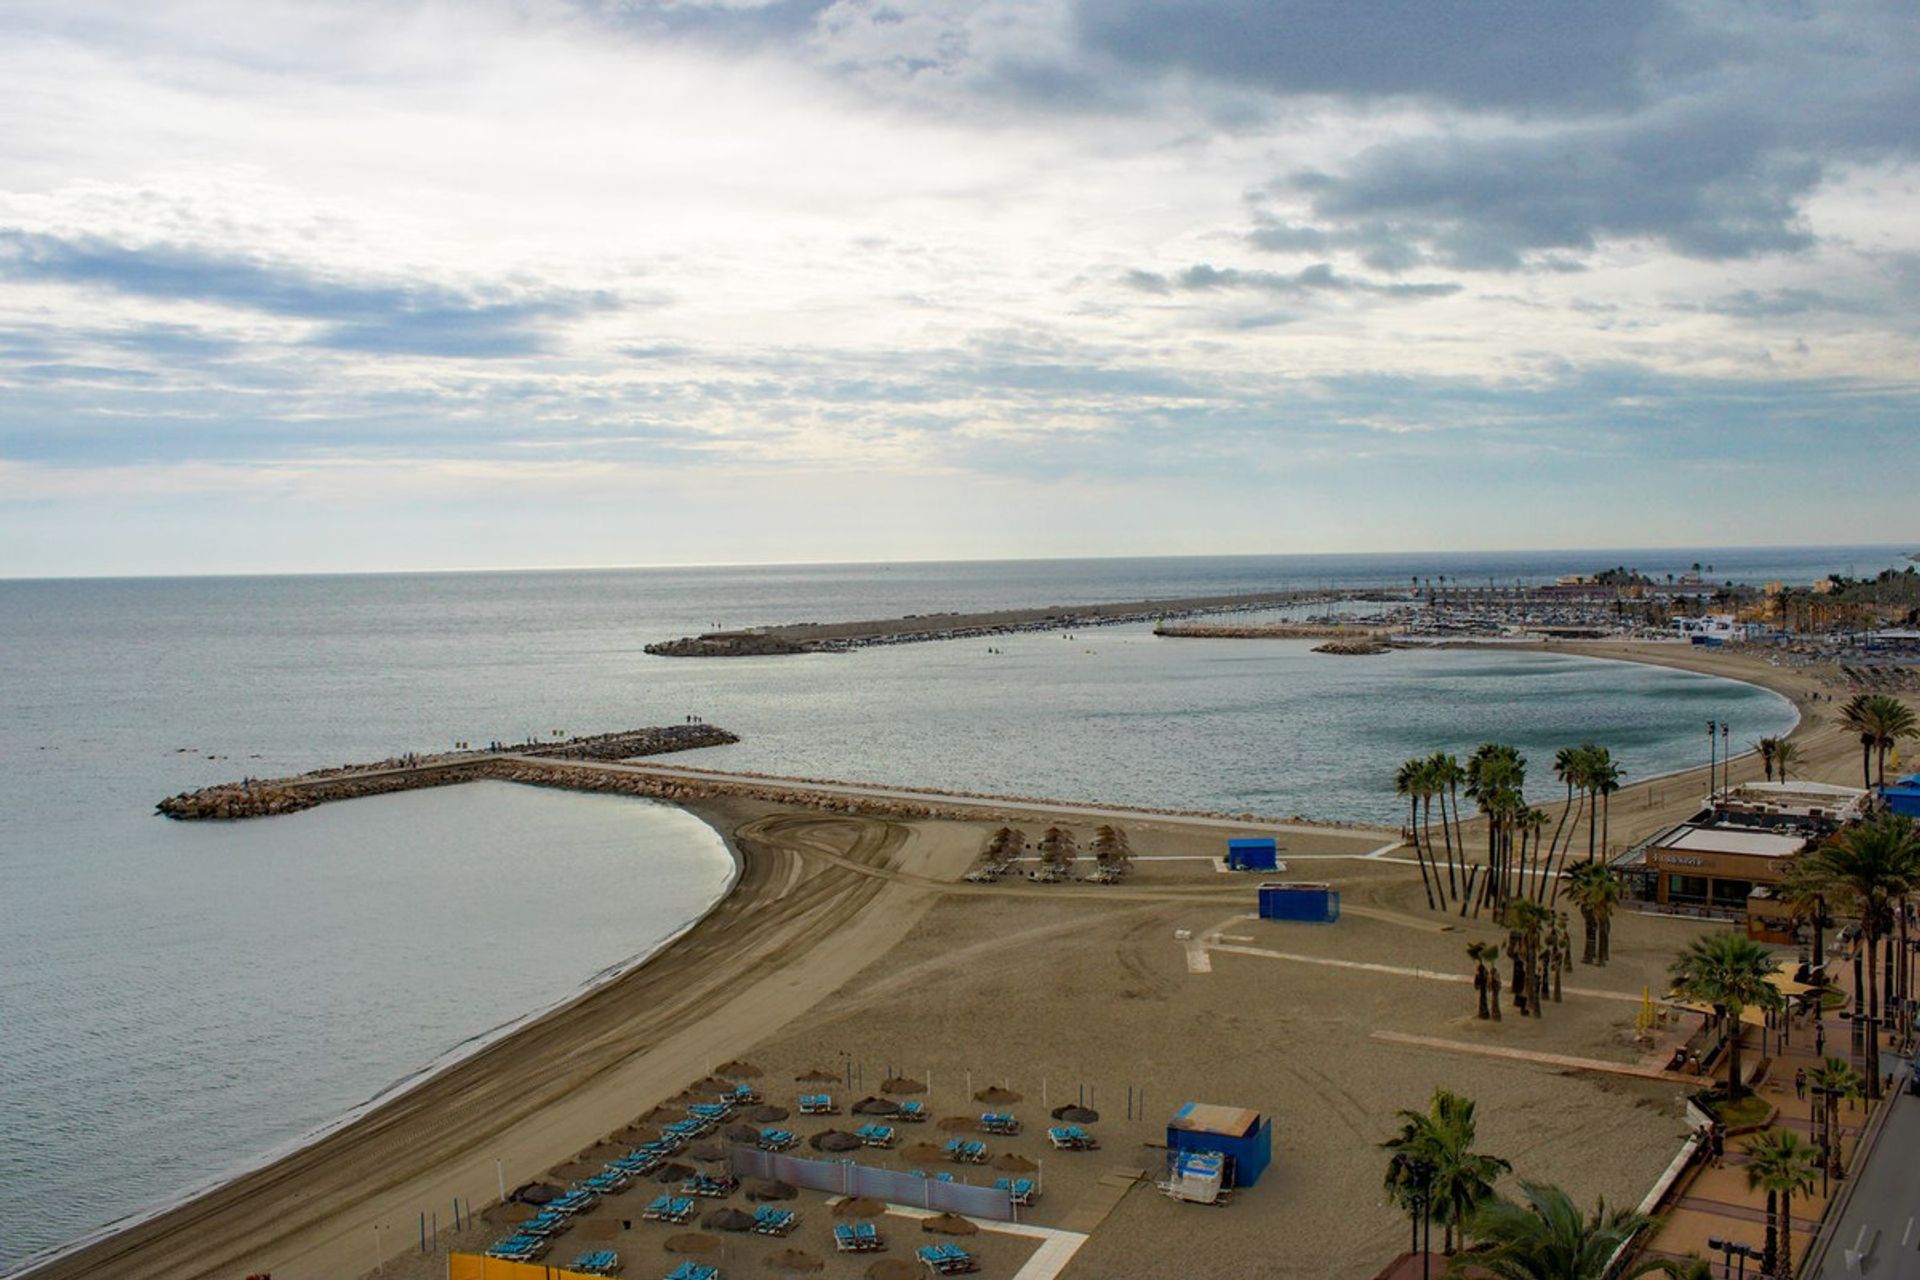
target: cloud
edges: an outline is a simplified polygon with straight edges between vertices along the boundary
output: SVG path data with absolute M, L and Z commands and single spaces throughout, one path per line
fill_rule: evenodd
M 315 322 L 308 344 L 343 351 L 479 358 L 534 355 L 549 348 L 554 323 L 613 305 L 610 294 L 567 292 L 528 292 L 495 288 L 468 291 L 420 282 L 376 283 L 333 278 L 302 267 L 227 254 L 179 244 L 131 246 L 96 236 L 70 237 L 0 227 L 0 278 L 101 289 L 122 295 L 215 304 L 272 316 Z
M 1281 95 L 1328 95 L 1359 100 L 1418 98 L 1469 108 L 1519 113 L 1567 113 L 1626 108 L 1639 101 L 1642 51 L 1663 16 L 1659 0 L 1474 0 L 1463 4 L 1407 3 L 1403 0 L 1078 0 L 1077 27 L 1087 46 L 1130 65 L 1155 71 L 1180 71 Z
M 1450 296 L 1463 288 L 1456 282 L 1386 283 L 1348 276 L 1335 270 L 1330 263 L 1321 262 L 1292 273 L 1214 267 L 1209 264 L 1197 264 L 1171 277 L 1140 270 L 1129 271 L 1124 278 L 1129 286 L 1145 292 L 1167 294 L 1175 291 L 1250 290 L 1286 296 L 1295 296 L 1319 293 L 1346 294 L 1367 294 L 1397 298 L 1430 298 Z

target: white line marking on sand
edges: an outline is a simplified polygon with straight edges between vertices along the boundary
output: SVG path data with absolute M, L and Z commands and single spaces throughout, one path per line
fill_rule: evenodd
M 1023 1223 L 968 1218 L 983 1230 L 1036 1239 L 1043 1243 L 1014 1276 L 1012 1280 L 1053 1280 L 1068 1264 L 1088 1238 L 1085 1234 Z M 918 1207 L 888 1204 L 888 1214 L 918 1219 L 936 1216 L 935 1212 Z

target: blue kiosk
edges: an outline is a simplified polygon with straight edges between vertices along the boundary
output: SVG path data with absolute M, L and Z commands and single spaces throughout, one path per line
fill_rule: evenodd
M 1338 920 L 1340 912 L 1340 894 L 1327 882 L 1266 882 L 1259 886 L 1258 917 L 1264 919 L 1311 923 L 1332 923 Z
M 1226 864 L 1229 871 L 1249 871 L 1272 872 L 1278 870 L 1278 848 L 1276 839 L 1272 837 L 1229 838 Z
M 1220 1185 L 1227 1188 L 1253 1186 L 1271 1162 L 1271 1122 L 1252 1109 L 1188 1102 L 1175 1112 L 1166 1129 L 1170 1159 L 1177 1170 L 1196 1157 L 1217 1156 L 1223 1159 L 1203 1163 L 1219 1165 Z
M 1880 788 L 1880 796 L 1890 811 L 1911 818 L 1920 818 L 1920 773 L 1897 779 L 1893 784 Z

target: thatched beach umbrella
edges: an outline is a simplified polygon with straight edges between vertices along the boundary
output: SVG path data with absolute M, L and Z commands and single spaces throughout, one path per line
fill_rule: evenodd
M 561 1165 L 549 1171 L 549 1176 L 557 1180 L 572 1183 L 594 1175 L 602 1171 L 604 1165 L 591 1164 L 581 1161 L 577 1161 Z
M 990 1086 L 973 1094 L 976 1101 L 990 1105 L 1010 1105 L 1022 1101 L 1022 1095 L 1007 1088 L 999 1086 Z
M 714 1162 L 726 1160 L 730 1154 L 722 1143 L 709 1141 L 696 1144 L 686 1149 L 683 1154 L 693 1160 L 704 1162 Z
M 902 1159 L 908 1163 L 923 1166 L 944 1164 L 949 1162 L 948 1153 L 940 1146 L 926 1142 L 919 1142 L 908 1147 L 901 1153 Z
M 635 1123 L 620 1131 L 615 1136 L 619 1145 L 637 1145 L 657 1141 L 660 1135 L 659 1127 L 640 1123 Z
M 965 1115 L 946 1116 L 936 1122 L 936 1127 L 943 1132 L 954 1133 L 969 1133 L 977 1130 L 978 1124 L 976 1117 Z
M 753 1125 L 737 1123 L 728 1126 L 722 1131 L 722 1135 L 728 1142 L 746 1145 L 753 1145 L 757 1143 L 759 1138 L 759 1129 Z
M 925 1272 L 920 1268 L 901 1259 L 879 1259 L 872 1263 L 863 1274 L 866 1280 L 923 1280 Z
M 833 1205 L 832 1212 L 834 1216 L 843 1218 L 866 1219 L 882 1216 L 886 1211 L 886 1204 L 874 1198 L 862 1196 L 843 1199 Z
M 790 1112 L 784 1108 L 769 1104 L 753 1107 L 744 1113 L 745 1119 L 757 1124 L 768 1124 L 780 1122 L 789 1118 Z
M 766 1259 L 765 1266 L 770 1270 L 788 1274 L 817 1272 L 824 1269 L 825 1263 L 821 1258 L 801 1250 L 790 1248 L 775 1253 Z
M 898 1114 L 900 1106 L 890 1100 L 879 1097 L 869 1096 L 852 1105 L 851 1112 L 858 1115 L 883 1116 L 890 1116 Z
M 1034 1173 L 1039 1167 L 1036 1162 L 1014 1152 L 1004 1152 L 992 1159 L 991 1166 L 996 1170 L 1013 1173 Z
M 705 1096 L 729 1092 L 735 1087 L 734 1082 L 716 1075 L 701 1079 L 688 1087 L 687 1093 Z
M 747 1200 L 755 1202 L 796 1200 L 798 1194 L 798 1188 L 789 1183 L 775 1179 L 756 1179 L 749 1179 L 745 1184 L 745 1193 Z
M 732 1060 L 716 1068 L 714 1074 L 718 1076 L 739 1080 L 761 1078 L 764 1074 L 761 1068 L 748 1062 L 737 1060 Z
M 816 1150 L 832 1153 L 844 1153 L 860 1149 L 865 1145 L 863 1140 L 854 1134 L 829 1129 L 809 1139 L 809 1145 Z
M 683 1181 L 693 1175 L 696 1171 L 692 1166 L 675 1161 L 667 1163 L 661 1166 L 651 1175 L 656 1182 L 663 1184 Z
M 689 1232 L 668 1237 L 664 1244 L 666 1250 L 675 1254 L 698 1255 L 710 1254 L 720 1250 L 724 1243 L 719 1237 L 699 1232 Z
M 840 1080 L 840 1076 L 817 1068 L 813 1068 L 794 1077 L 797 1083 L 832 1083 Z
M 956 1236 L 973 1235 L 979 1231 L 979 1227 L 969 1219 L 952 1213 L 942 1213 L 923 1220 L 921 1224 L 923 1231 Z
M 755 1223 L 752 1215 L 737 1209 L 729 1208 L 722 1208 L 711 1212 L 701 1219 L 701 1225 L 707 1229 L 731 1232 L 743 1232 L 750 1231 Z
M 1051 1115 L 1054 1119 L 1073 1124 L 1084 1124 L 1097 1122 L 1100 1118 L 1100 1113 L 1093 1109 L 1071 1104 L 1052 1109 Z
M 898 1076 L 883 1081 L 880 1087 L 881 1093 L 894 1094 L 918 1094 L 927 1092 L 926 1084 L 910 1077 Z
M 562 1188 L 545 1183 L 533 1182 L 524 1185 L 514 1191 L 510 1198 L 523 1204 L 543 1206 L 559 1198 L 566 1193 Z

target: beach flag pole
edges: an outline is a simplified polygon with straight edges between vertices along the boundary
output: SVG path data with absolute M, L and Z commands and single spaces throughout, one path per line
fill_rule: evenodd
M 496 1171 L 499 1194 L 499 1203 L 503 1206 L 508 1202 L 504 1184 L 503 1160 L 496 1158 Z

